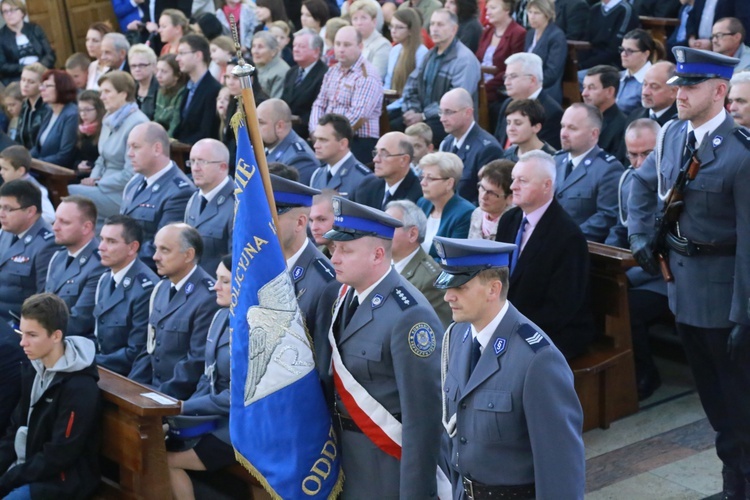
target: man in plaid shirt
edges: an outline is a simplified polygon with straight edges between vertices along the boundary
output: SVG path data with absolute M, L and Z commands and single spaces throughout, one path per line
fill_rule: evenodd
M 340 29 L 335 37 L 334 48 L 338 63 L 329 70 L 324 77 L 320 92 L 313 105 L 309 123 L 310 132 L 312 137 L 321 116 L 328 113 L 335 113 L 348 117 L 355 135 L 350 147 L 353 154 L 364 165 L 372 161 L 371 153 L 375 146 L 379 137 L 379 125 L 383 96 L 383 85 L 377 70 L 362 56 L 363 44 L 361 35 L 352 27 L 348 26 Z

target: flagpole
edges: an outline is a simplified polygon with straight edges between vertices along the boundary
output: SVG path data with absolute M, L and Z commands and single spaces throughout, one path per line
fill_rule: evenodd
M 264 189 L 275 227 L 279 227 L 278 216 L 269 172 L 262 139 L 259 128 L 251 78 L 255 72 L 255 67 L 245 62 L 242 56 L 241 48 L 233 14 L 230 14 L 230 25 L 232 29 L 232 34 L 238 59 L 238 65 L 233 68 L 232 72 L 240 81 L 242 89 L 240 103 L 242 104 L 240 111 L 244 113 L 246 127 L 263 183 Z

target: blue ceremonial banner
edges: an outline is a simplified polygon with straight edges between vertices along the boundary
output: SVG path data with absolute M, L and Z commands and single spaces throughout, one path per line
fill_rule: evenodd
M 247 131 L 243 122 L 239 127 L 235 182 L 237 186 L 233 246 L 231 323 L 232 333 L 230 434 L 238 460 L 257 478 L 274 498 L 295 499 L 322 499 L 335 497 L 341 489 L 340 465 L 335 435 L 315 366 L 311 345 L 297 302 L 294 289 L 276 233 L 261 175 Z

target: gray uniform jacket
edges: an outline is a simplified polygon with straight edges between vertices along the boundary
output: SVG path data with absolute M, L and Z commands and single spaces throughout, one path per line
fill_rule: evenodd
M 209 329 L 206 340 L 205 359 L 205 369 L 199 380 L 196 391 L 183 404 L 182 411 L 183 415 L 216 415 L 221 417 L 219 427 L 211 433 L 226 443 L 231 444 L 229 433 L 230 390 L 230 343 L 229 308 L 221 308 L 215 314 Z
M 597 242 L 604 242 L 612 226 L 616 223 L 618 182 L 623 169 L 622 164 L 613 156 L 609 155 L 596 145 L 569 175 L 566 180 L 565 171 L 569 156 L 567 152 L 558 153 L 555 157 L 557 176 L 555 192 L 557 200 L 580 227 L 587 240 Z
M 347 198 L 351 196 L 363 178 L 373 173 L 365 166 L 358 162 L 356 158 L 352 155 L 342 164 L 336 173 L 327 183 L 326 179 L 328 166 L 324 164 L 313 173 L 310 183 L 311 187 L 319 190 L 328 189 L 332 189 L 338 192 L 342 196 Z
M 16 322 L 10 312 L 20 317 L 20 311 L 23 301 L 30 296 L 44 291 L 45 283 L 49 261 L 56 250 L 61 248 L 54 243 L 54 234 L 49 224 L 41 217 L 33 224 L 22 238 L 11 244 L 14 235 L 6 231 L 0 232 L 0 320 L 7 322 Z
M 96 294 L 96 303 L 93 314 L 96 322 L 96 337 L 98 348 L 96 359 L 97 364 L 125 376 L 129 374 L 135 360 L 144 350 L 146 343 L 149 308 L 149 298 L 154 287 L 159 281 L 159 277 L 137 258 L 114 291 L 110 292 L 112 274 L 110 270 L 103 274 L 99 281 Z
M 93 312 L 95 304 L 95 294 L 99 278 L 106 271 L 101 263 L 98 248 L 99 242 L 98 238 L 93 238 L 71 262 L 70 266 L 66 268 L 66 260 L 69 252 L 65 249 L 56 252 L 50 261 L 45 286 L 45 291 L 57 295 L 64 300 L 68 307 L 70 313 L 66 335 L 80 335 L 94 340 L 94 323 Z
M 402 275 L 425 296 L 437 314 L 442 324 L 446 327 L 452 322 L 452 313 L 449 305 L 444 299 L 444 291 L 434 287 L 434 281 L 441 272 L 441 269 L 435 261 L 420 246 L 416 254 L 403 270 Z
M 447 398 L 448 416 L 456 415 L 456 432 L 449 445 L 449 464 L 455 499 L 466 499 L 461 482 L 461 476 L 486 485 L 521 485 L 535 483 L 537 499 L 583 500 L 585 485 L 585 460 L 582 436 L 582 410 L 574 388 L 573 375 L 564 357 L 540 329 L 510 304 L 508 309 L 470 376 L 469 370 L 472 347 L 470 325 L 465 323 L 454 324 L 450 334 L 450 349 L 444 391 Z
M 147 341 L 147 347 L 135 361 L 129 378 L 148 385 L 170 396 L 184 400 L 194 393 L 199 379 L 204 370 L 204 362 L 206 339 L 211 321 L 218 308 L 214 290 L 214 280 L 198 266 L 171 300 L 169 298 L 171 282 L 166 279 L 161 281 L 152 292 L 152 307 L 149 318 L 149 327 L 154 329 L 153 351 L 149 354 Z
M 386 276 L 363 301 L 339 336 L 337 341 L 344 365 L 365 390 L 393 415 L 400 414 L 402 425 L 402 457 L 399 461 L 382 451 L 364 434 L 353 431 L 343 431 L 341 437 L 343 471 L 347 478 L 344 488 L 343 498 L 399 498 L 408 499 L 436 497 L 436 472 L 440 435 L 440 415 L 439 360 L 443 329 L 436 314 L 422 294 L 392 268 Z M 347 414 L 347 410 L 337 396 L 336 405 L 343 414 Z
M 320 165 L 312 150 L 306 141 L 301 138 L 294 130 L 290 130 L 290 133 L 269 153 L 267 158 L 269 162 L 278 162 L 295 168 L 299 174 L 299 182 L 306 185 L 309 185 L 312 175 Z
M 184 222 L 197 229 L 203 239 L 203 254 L 200 261 L 201 266 L 210 276 L 215 276 L 217 268 L 222 256 L 231 253 L 234 221 L 234 194 L 235 184 L 230 178 L 227 183 L 207 205 L 201 214 L 200 209 L 200 191 L 194 192 L 187 204 L 184 214 Z
M 678 220 L 681 235 L 691 240 L 716 244 L 736 244 L 736 255 L 703 255 L 687 257 L 670 250 L 669 261 L 674 280 L 668 287 L 670 307 L 678 322 L 701 328 L 725 328 L 737 323 L 750 325 L 747 309 L 750 289 L 750 134 L 736 125 L 731 116 L 726 115 L 725 120 L 716 130 L 707 134 L 697 152 L 701 167 L 696 177 L 687 187 L 684 197 L 684 208 Z M 653 234 L 655 225 L 655 215 L 662 211 L 657 201 L 657 174 L 655 166 L 655 154 L 651 154 L 634 175 L 629 202 L 628 234 Z M 687 121 L 677 121 L 667 125 L 661 164 L 662 188 L 665 192 L 674 185 L 681 166 L 681 159 L 687 136 Z
M 136 195 L 137 190 L 141 185 L 145 178 L 142 174 L 136 174 L 128 183 L 124 191 L 120 210 L 121 214 L 127 215 L 137 220 L 143 229 L 144 233 L 143 243 L 139 253 L 142 260 L 154 270 L 153 257 L 155 252 L 154 241 L 155 235 L 161 227 L 172 222 L 178 222 L 183 220 L 186 204 L 195 189 L 193 184 L 181 170 L 172 162 L 168 167 L 169 171 L 151 185 Z

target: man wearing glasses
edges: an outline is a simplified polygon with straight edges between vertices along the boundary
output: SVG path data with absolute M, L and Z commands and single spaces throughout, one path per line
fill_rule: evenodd
M 151 269 L 156 270 L 153 259 L 155 234 L 161 227 L 172 222 L 179 222 L 183 220 L 187 203 L 195 189 L 194 185 L 170 159 L 169 137 L 163 127 L 153 122 L 137 125 L 130 133 L 127 144 L 127 155 L 131 162 L 135 173 L 124 189 L 120 212 L 137 220 L 144 230 L 143 244 L 140 249 L 140 257 Z
M 6 183 L 0 186 L 0 224 L 2 228 L 0 235 L 0 321 L 17 325 L 22 302 L 32 295 L 43 292 L 49 261 L 57 248 L 51 226 L 41 216 L 41 191 L 29 181 L 18 179 Z
M 740 61 L 734 69 L 734 73 L 749 69 L 750 67 L 750 47 L 744 44 L 746 33 L 745 29 L 742 23 L 739 19 L 732 17 L 727 17 L 719 20 L 713 25 L 711 38 L 712 50 L 713 52 L 727 56 L 736 58 Z

